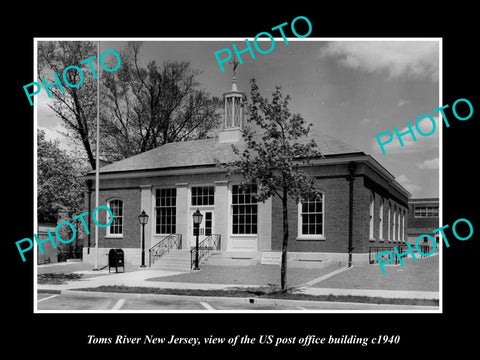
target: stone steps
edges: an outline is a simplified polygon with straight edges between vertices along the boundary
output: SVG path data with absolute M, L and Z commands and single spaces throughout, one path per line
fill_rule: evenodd
M 155 260 L 155 263 L 152 264 L 151 269 L 165 270 L 180 271 L 187 271 L 191 270 L 190 259 L 190 250 L 170 250 L 169 253 L 164 254 L 163 256 Z

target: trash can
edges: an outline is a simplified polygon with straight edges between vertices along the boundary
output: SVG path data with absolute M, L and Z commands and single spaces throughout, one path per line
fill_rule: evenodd
M 121 249 L 111 249 L 109 252 L 109 274 L 111 266 L 116 268 L 116 272 L 118 273 L 118 267 L 123 267 L 123 272 L 125 272 L 124 261 L 124 251 Z

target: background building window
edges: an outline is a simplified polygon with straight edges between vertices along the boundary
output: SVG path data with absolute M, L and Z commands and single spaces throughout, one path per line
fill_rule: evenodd
M 214 205 L 214 187 L 212 186 L 202 186 L 198 187 L 192 187 L 191 192 L 192 197 L 191 200 L 192 206 L 197 206 Z
M 319 235 L 323 236 L 324 213 L 323 208 L 323 194 L 320 199 L 312 200 L 307 200 L 300 203 L 300 235 Z
M 123 235 L 123 201 L 118 199 L 113 199 L 108 202 L 107 205 L 110 209 L 113 215 L 113 221 L 107 229 L 107 235 Z M 108 212 L 106 216 L 109 216 Z M 110 221 L 110 219 L 107 220 Z
M 257 202 L 255 197 L 257 191 L 256 184 L 248 185 L 244 192 L 239 185 L 233 185 L 232 188 L 232 234 L 257 234 Z
M 157 189 L 155 199 L 155 210 L 156 214 L 155 221 L 156 219 L 155 228 L 156 234 L 172 234 L 176 232 L 176 188 L 165 188 L 163 189 Z
M 414 210 L 414 216 L 417 218 L 434 217 L 438 217 L 439 215 L 439 209 L 438 205 L 424 206 L 419 205 L 415 205 Z

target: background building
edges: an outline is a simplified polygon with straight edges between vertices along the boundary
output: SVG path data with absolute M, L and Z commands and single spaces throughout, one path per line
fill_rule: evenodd
M 408 237 L 408 241 L 413 245 L 418 236 L 425 234 L 430 235 L 436 239 L 437 245 L 439 241 L 439 232 L 433 234 L 432 231 L 440 227 L 439 220 L 439 198 L 413 198 L 409 200 L 408 225 L 407 231 Z M 424 238 L 418 242 L 420 244 L 430 244 L 429 238 Z

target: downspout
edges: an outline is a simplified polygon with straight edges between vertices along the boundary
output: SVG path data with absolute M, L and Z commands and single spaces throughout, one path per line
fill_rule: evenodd
M 92 180 L 88 179 L 86 182 L 88 190 L 88 212 L 90 215 L 91 211 L 91 200 L 92 184 Z M 88 233 L 88 238 L 87 236 L 88 241 L 87 254 L 90 254 L 91 238 L 90 232 L 89 230 Z M 90 231 L 91 224 L 91 216 L 88 216 L 88 228 Z
M 354 162 L 350 162 L 348 166 L 349 174 L 348 178 L 349 182 L 349 227 L 348 232 L 349 230 L 348 237 L 348 267 L 352 266 L 353 239 L 353 193 L 354 177 L 354 173 L 356 168 L 356 164 Z

